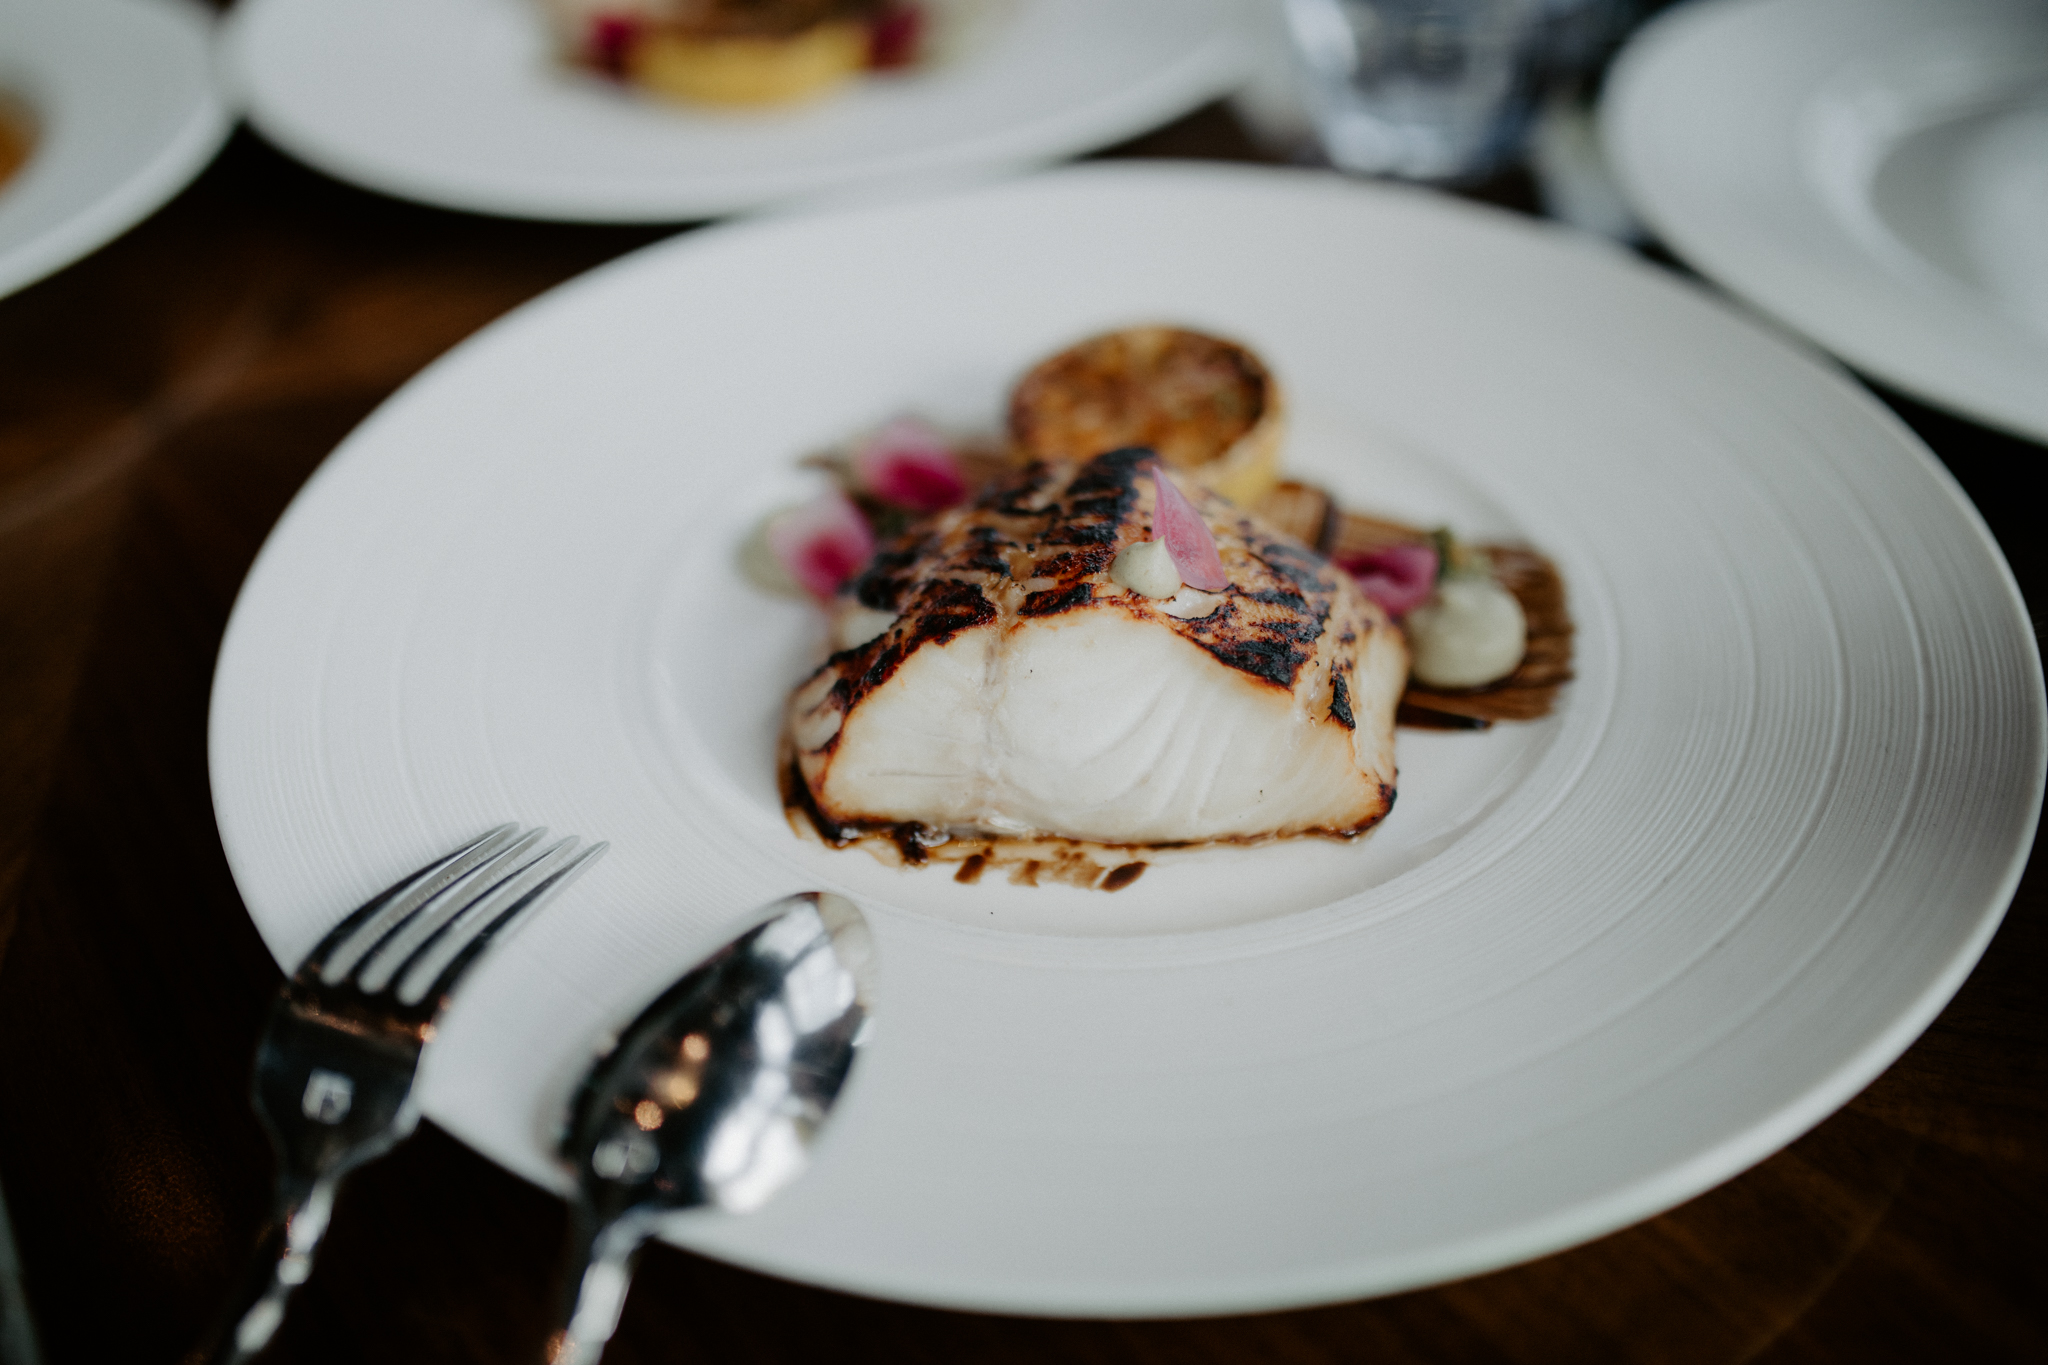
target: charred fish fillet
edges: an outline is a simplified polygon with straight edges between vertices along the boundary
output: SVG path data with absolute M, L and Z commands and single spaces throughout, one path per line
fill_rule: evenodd
M 1356 835 L 1378 823 L 1394 801 L 1393 716 L 1409 663 L 1401 634 L 1338 568 L 1209 492 L 1186 490 L 1215 538 L 1229 586 L 1156 600 L 1120 588 L 1107 573 L 1120 549 L 1149 537 L 1156 491 L 1146 449 L 1120 449 L 1081 464 L 1035 464 L 970 505 L 941 514 L 886 545 L 837 606 L 841 648 L 795 690 L 787 714 L 795 767 L 819 813 L 843 827 L 915 825 L 951 836 L 1061 837 L 1113 845 L 1164 845 L 1297 834 Z

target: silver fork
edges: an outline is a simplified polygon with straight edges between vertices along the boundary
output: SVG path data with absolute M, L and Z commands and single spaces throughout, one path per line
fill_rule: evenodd
M 324 939 L 284 985 L 258 1046 L 252 1101 L 278 1155 L 274 1215 L 262 1234 L 251 1275 L 228 1310 L 208 1358 L 217 1365 L 248 1360 L 266 1345 L 283 1319 L 287 1298 L 308 1276 L 342 1176 L 410 1135 L 419 1120 L 412 1093 L 419 1057 L 451 992 L 491 941 L 538 908 L 606 849 L 602 842 L 577 852 L 574 837 L 537 849 L 547 831 L 508 824 L 429 864 L 357 909 Z

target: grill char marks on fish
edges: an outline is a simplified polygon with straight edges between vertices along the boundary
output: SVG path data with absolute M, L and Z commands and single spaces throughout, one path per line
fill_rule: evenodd
M 843 825 L 915 822 L 939 834 L 1025 837 L 1051 835 L 1110 844 L 1158 845 L 1300 833 L 1354 835 L 1383 818 L 1393 792 L 1392 716 L 1408 663 L 1399 633 L 1344 575 L 1308 549 L 1201 489 L 1186 490 L 1214 535 L 1230 586 L 1220 593 L 1160 601 L 1131 594 L 1108 578 L 1116 553 L 1150 534 L 1155 489 L 1144 449 L 1125 449 L 1079 464 L 1040 464 L 886 545 L 844 601 L 897 616 L 876 638 L 832 656 L 792 697 L 788 727 L 798 773 L 823 817 Z

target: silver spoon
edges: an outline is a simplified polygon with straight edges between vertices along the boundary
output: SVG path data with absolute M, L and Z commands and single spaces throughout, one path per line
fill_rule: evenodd
M 872 943 L 866 923 L 852 902 L 828 893 L 802 893 L 767 908 L 772 917 L 719 950 L 658 997 L 597 1062 L 572 1101 L 561 1149 L 578 1179 L 572 1207 L 569 1273 L 560 1328 L 549 1341 L 550 1365 L 592 1365 L 616 1327 L 639 1251 L 667 1214 L 704 1205 L 742 1213 L 760 1206 L 807 1168 L 810 1146 L 841 1091 L 870 1008 Z

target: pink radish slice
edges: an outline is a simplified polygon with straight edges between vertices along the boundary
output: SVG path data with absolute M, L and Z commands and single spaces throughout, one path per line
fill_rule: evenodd
M 1153 537 L 1164 542 L 1183 583 L 1204 591 L 1222 591 L 1228 584 L 1213 536 L 1202 517 L 1155 461 L 1151 466 L 1157 491 L 1153 525 Z
M 1435 588 L 1439 564 L 1436 548 L 1426 545 L 1408 544 L 1341 558 L 1338 565 L 1351 574 L 1363 592 L 1393 616 L 1401 616 L 1428 600 Z
M 919 512 L 933 512 L 963 502 L 969 493 L 968 482 L 955 456 L 936 431 L 913 418 L 898 418 L 889 423 L 853 455 L 851 465 L 858 486 L 885 502 Z
M 866 520 L 850 499 L 834 488 L 811 502 L 776 516 L 765 529 L 769 549 L 800 586 L 819 599 L 830 599 L 873 555 L 876 540 Z

